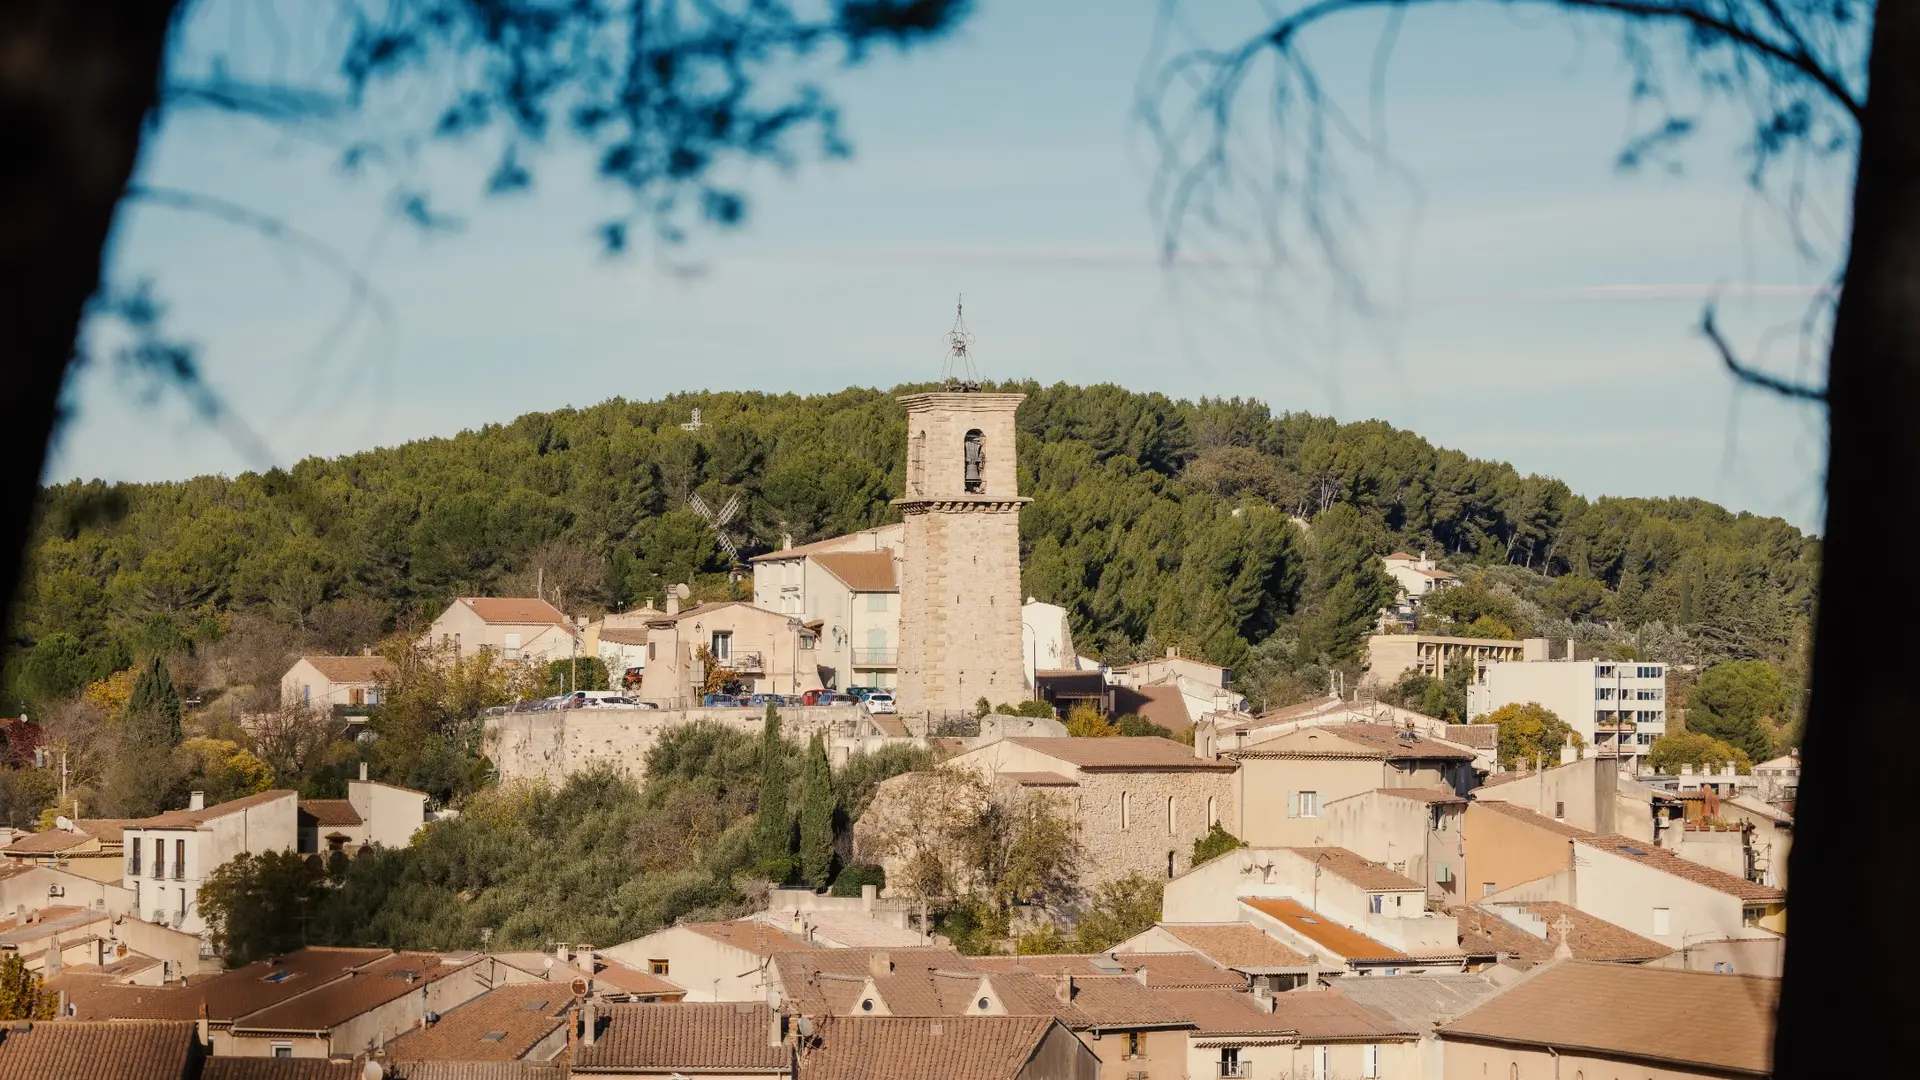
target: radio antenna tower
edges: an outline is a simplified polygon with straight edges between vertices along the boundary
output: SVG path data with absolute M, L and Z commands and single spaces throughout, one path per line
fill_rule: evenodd
M 948 352 L 943 363 L 943 378 L 949 389 L 964 392 L 976 391 L 980 389 L 979 377 L 971 356 L 970 348 L 974 337 L 964 324 L 963 297 L 956 300 L 956 320 L 947 335 Z

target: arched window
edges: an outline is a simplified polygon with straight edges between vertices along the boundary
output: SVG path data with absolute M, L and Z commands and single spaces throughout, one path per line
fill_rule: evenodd
M 1119 805 L 1119 822 L 1121 830 L 1127 830 L 1129 823 L 1129 794 L 1123 790 L 1120 794 Z
M 1176 829 L 1176 815 L 1175 798 L 1169 794 L 1166 799 L 1166 825 L 1168 834 L 1173 834 Z
M 1206 811 L 1207 815 L 1206 824 L 1210 827 L 1219 823 L 1216 797 L 1209 795 L 1206 805 Z
M 966 433 L 964 441 L 964 489 L 967 494 L 984 493 L 984 435 L 980 429 L 971 429 Z

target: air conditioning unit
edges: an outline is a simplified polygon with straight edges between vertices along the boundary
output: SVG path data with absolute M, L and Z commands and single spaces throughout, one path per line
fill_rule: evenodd
M 67 894 L 64 885 L 56 884 L 48 885 L 47 895 L 50 897 L 63 897 Z

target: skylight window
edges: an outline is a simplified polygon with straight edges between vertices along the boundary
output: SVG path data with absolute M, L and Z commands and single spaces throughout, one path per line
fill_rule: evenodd
M 506 1031 L 496 1030 L 487 1032 L 483 1037 L 483 1041 L 489 1041 L 498 1042 L 503 1041 L 506 1036 Z
M 282 982 L 295 976 L 297 973 L 292 971 L 280 970 L 263 977 L 263 981 L 276 984 Z

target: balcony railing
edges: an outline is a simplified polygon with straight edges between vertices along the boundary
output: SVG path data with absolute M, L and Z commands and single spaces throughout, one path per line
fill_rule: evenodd
M 1224 1080 L 1243 1080 L 1250 1075 L 1249 1062 L 1223 1062 L 1218 1063 L 1218 1076 Z
M 898 653 L 896 649 L 884 648 L 856 648 L 851 649 L 853 666 L 857 668 L 892 668 L 898 665 Z
M 723 670 L 750 672 L 765 672 L 762 654 L 755 652 L 743 652 L 715 658 L 714 664 Z

